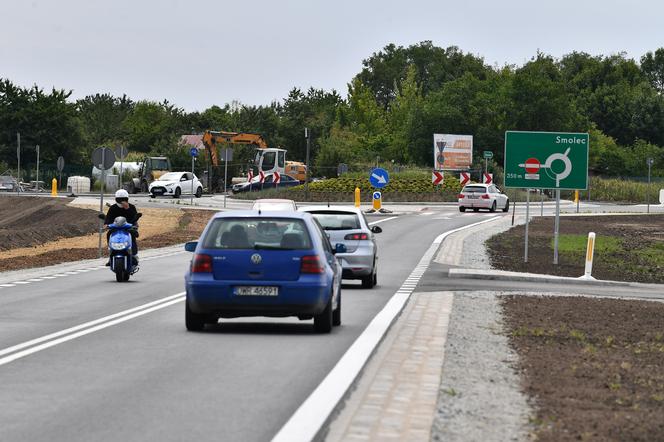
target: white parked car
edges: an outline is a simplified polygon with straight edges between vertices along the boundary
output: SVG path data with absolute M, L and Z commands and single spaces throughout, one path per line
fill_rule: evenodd
M 193 192 L 198 199 L 202 196 L 203 186 L 196 176 L 190 172 L 168 172 L 155 181 L 150 184 L 149 189 L 150 196 L 153 198 L 157 196 L 171 196 L 177 198 L 184 194 L 190 194 Z
M 503 193 L 493 184 L 467 184 L 458 196 L 458 203 L 459 211 L 463 212 L 467 209 L 472 209 L 477 212 L 480 209 L 487 209 L 494 213 L 498 208 L 507 213 L 509 209 L 509 198 Z

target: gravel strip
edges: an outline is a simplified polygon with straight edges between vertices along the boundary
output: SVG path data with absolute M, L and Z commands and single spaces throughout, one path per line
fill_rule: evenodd
M 502 312 L 495 292 L 478 291 L 474 292 L 456 292 L 448 332 L 437 409 L 431 435 L 432 441 L 526 441 L 530 430 L 528 422 L 531 410 L 526 397 L 520 390 L 520 379 L 512 367 L 516 364 L 517 356 L 508 346 L 507 338 L 502 333 Z
M 486 251 L 485 242 L 494 235 L 504 232 L 512 228 L 511 219 L 511 215 L 499 221 L 480 225 L 478 229 L 473 229 L 467 235 L 463 241 L 463 253 L 460 262 L 460 266 L 465 268 L 492 269 L 489 257 Z M 517 215 L 515 219 L 515 226 L 525 223 L 525 216 L 521 216 Z

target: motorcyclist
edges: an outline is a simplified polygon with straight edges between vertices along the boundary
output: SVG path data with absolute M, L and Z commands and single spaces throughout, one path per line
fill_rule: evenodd
M 129 195 L 127 191 L 122 188 L 115 193 L 116 204 L 110 206 L 104 221 L 104 228 L 113 223 L 116 218 L 120 216 L 125 217 L 128 223 L 136 225 L 137 217 L 137 210 L 135 206 L 129 203 Z M 137 238 L 138 235 L 136 231 L 130 230 L 132 241 L 132 254 L 134 265 L 138 264 L 138 260 L 137 255 L 138 251 Z M 107 243 L 110 236 L 110 230 L 107 234 Z M 106 265 L 106 266 L 110 266 L 110 256 Z

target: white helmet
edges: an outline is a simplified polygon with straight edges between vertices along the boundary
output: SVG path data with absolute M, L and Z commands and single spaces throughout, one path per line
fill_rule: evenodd
M 123 189 L 119 189 L 121 190 L 117 190 L 115 194 L 115 198 L 129 198 L 129 195 L 127 191 Z

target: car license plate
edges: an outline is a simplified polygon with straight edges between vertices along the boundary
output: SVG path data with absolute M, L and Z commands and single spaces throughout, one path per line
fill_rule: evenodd
M 161 189 L 154 189 L 153 192 L 155 194 L 162 194 L 165 192 Z
M 237 286 L 234 290 L 235 295 L 240 296 L 278 296 L 278 287 L 272 286 Z
M 469 195 L 468 198 L 471 199 L 476 199 L 479 197 L 476 195 Z

